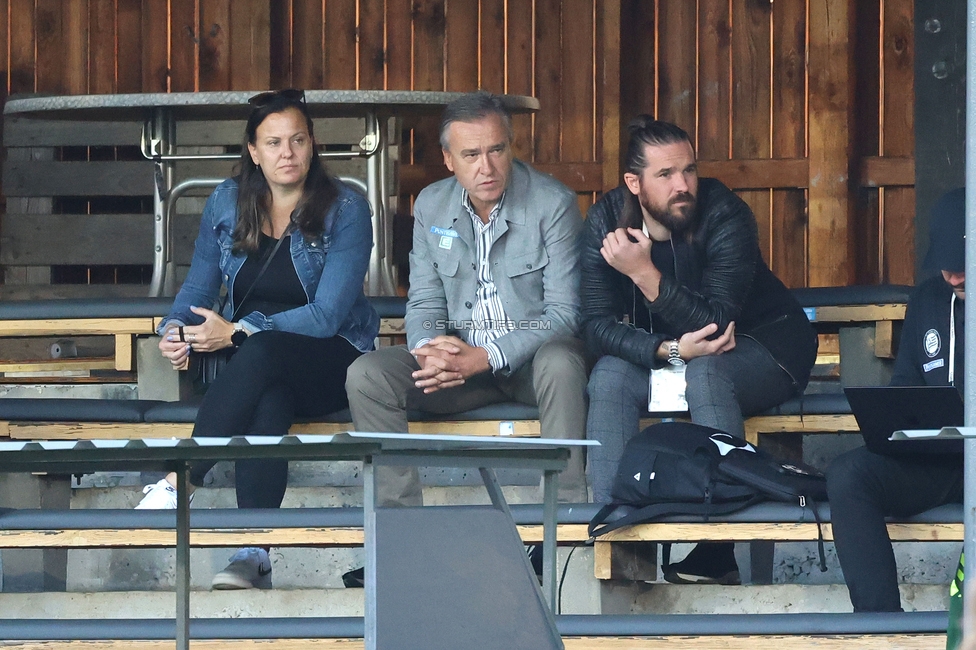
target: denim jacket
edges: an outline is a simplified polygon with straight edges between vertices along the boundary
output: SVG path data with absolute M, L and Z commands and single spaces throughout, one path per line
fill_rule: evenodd
M 372 230 L 369 204 L 361 194 L 336 180 L 339 192 L 325 221 L 332 224 L 320 237 L 308 240 L 297 231 L 292 233 L 290 251 L 298 277 L 308 297 L 309 304 L 268 316 L 255 311 L 238 319 L 249 331 L 280 330 L 321 338 L 340 335 L 362 352 L 372 351 L 379 326 L 379 317 L 362 291 L 372 245 Z M 238 186 L 236 180 L 228 179 L 219 185 L 208 199 L 202 217 L 189 273 L 174 301 L 172 310 L 158 331 L 162 333 L 169 324 L 201 324 L 203 319 L 190 311 L 190 306 L 212 307 L 217 301 L 222 285 L 227 287 L 230 297 L 221 315 L 229 320 L 232 314 L 234 280 L 246 260 L 246 254 L 232 252 L 232 237 L 237 221 L 237 202 Z

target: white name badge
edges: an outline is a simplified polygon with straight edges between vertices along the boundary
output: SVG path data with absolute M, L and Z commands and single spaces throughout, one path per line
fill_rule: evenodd
M 688 404 L 686 398 L 686 381 L 685 376 L 686 366 L 668 366 L 652 369 L 649 382 L 648 412 L 683 412 L 688 410 Z

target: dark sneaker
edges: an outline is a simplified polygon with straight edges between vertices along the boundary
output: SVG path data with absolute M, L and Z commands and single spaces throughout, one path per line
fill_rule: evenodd
M 720 543 L 718 544 L 698 544 L 682 561 L 668 565 L 664 571 L 664 579 L 668 582 L 674 584 L 703 584 L 736 585 L 741 584 L 740 575 L 734 556 L 734 543 Z
M 265 549 L 249 547 L 240 549 L 230 559 L 230 564 L 224 569 L 215 575 L 210 588 L 220 590 L 245 589 L 255 588 L 262 589 L 272 589 L 271 566 L 270 559 Z
M 364 567 L 359 567 L 361 568 L 354 569 L 342 574 L 342 581 L 345 588 L 364 588 Z

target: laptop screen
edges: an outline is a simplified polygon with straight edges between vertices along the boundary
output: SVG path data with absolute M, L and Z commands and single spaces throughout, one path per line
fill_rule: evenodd
M 873 452 L 888 455 L 898 455 L 961 453 L 963 448 L 961 440 L 936 440 L 890 441 L 889 438 L 894 431 L 912 429 L 940 429 L 946 426 L 961 426 L 964 420 L 962 396 L 956 388 L 949 386 L 885 386 L 881 387 L 845 387 L 845 393 L 868 449 Z

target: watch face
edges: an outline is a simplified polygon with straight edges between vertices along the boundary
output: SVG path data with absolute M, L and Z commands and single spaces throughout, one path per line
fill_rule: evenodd
M 679 357 L 680 358 L 669 358 L 668 361 L 671 365 L 678 367 L 685 365 L 685 364 L 684 360 Z
M 239 346 L 247 339 L 247 334 L 242 330 L 237 330 L 232 334 L 231 341 L 234 346 Z

